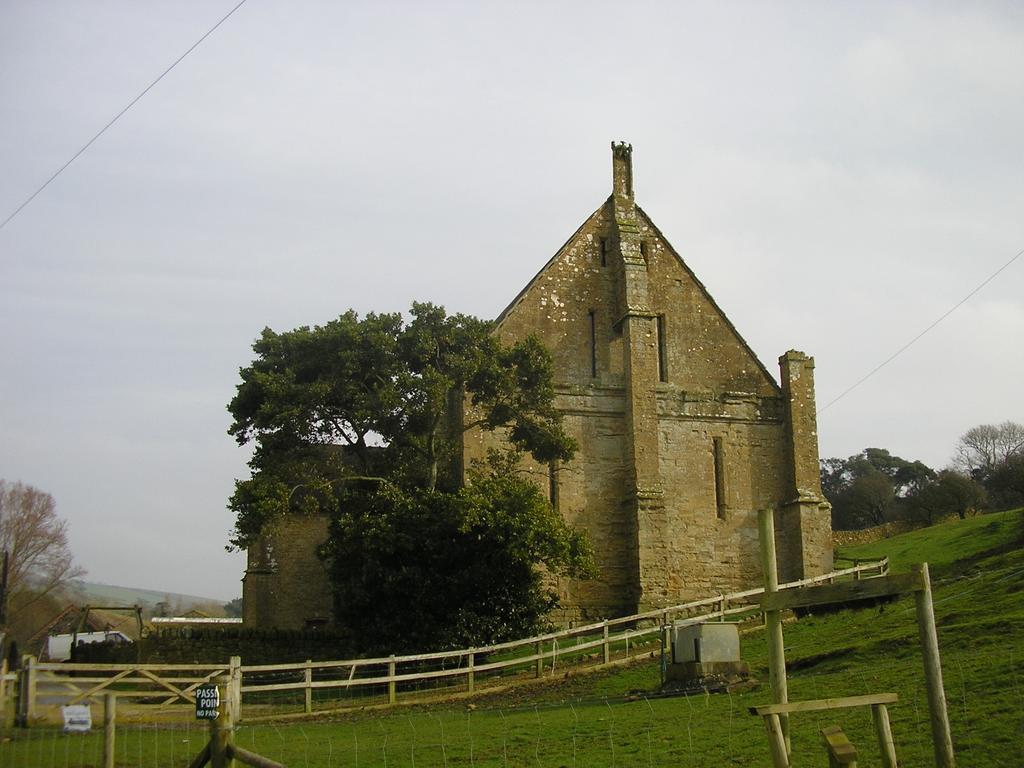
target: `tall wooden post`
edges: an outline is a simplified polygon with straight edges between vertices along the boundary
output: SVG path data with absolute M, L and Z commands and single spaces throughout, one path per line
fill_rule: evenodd
M 230 675 L 221 675 L 217 677 L 215 681 L 217 686 L 220 702 L 217 718 L 211 722 L 209 749 L 210 753 L 210 765 L 214 768 L 234 768 L 235 764 L 231 751 L 233 744 L 235 709 Z
M 475 656 L 475 652 L 473 648 L 470 648 L 468 652 L 467 663 L 467 689 L 470 693 L 474 692 L 475 682 L 474 676 Z
M 103 764 L 104 768 L 115 768 L 115 740 L 116 718 L 116 695 L 112 694 L 106 694 L 104 698 L 104 733 Z
M 788 704 L 788 689 L 786 673 L 781 612 L 777 610 L 765 611 L 769 656 L 769 678 L 773 696 L 773 704 Z M 758 515 L 760 544 L 766 595 L 778 592 L 778 579 L 774 527 L 774 509 L 760 509 Z M 779 716 L 779 728 L 785 744 L 787 757 L 791 752 L 788 716 L 783 714 Z
M 954 768 L 955 762 L 943 683 L 928 564 L 924 563 L 914 567 L 921 579 L 921 588 L 915 592 L 916 609 L 920 639 L 923 655 L 926 687 L 928 698 L 936 768 Z

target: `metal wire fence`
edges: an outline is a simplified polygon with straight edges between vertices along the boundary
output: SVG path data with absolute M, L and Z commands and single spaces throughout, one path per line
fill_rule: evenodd
M 526 695 L 518 706 L 459 705 L 402 707 L 313 721 L 283 721 L 239 725 L 235 743 L 293 768 L 501 766 L 543 768 L 597 766 L 762 766 L 768 763 L 768 746 L 760 718 L 750 715 L 748 708 L 772 699 L 767 684 L 752 691 L 665 697 L 652 693 L 531 703 Z M 1002 659 L 981 658 L 965 649 L 944 656 L 950 713 L 960 764 L 977 768 L 1020 765 L 1018 757 L 1024 750 L 1024 722 L 1019 705 L 1024 670 L 1011 653 Z M 4 729 L 0 738 L 0 767 L 89 768 L 102 765 L 102 733 L 64 734 L 58 728 Z M 152 725 L 128 723 L 117 727 L 115 765 L 159 768 L 188 765 L 209 736 L 203 725 L 185 720 Z M 791 718 L 794 766 L 818 766 L 825 761 L 819 730 L 838 721 L 859 750 L 862 765 L 879 764 L 870 712 L 849 709 L 838 716 L 835 712 L 807 712 Z M 788 679 L 792 699 L 815 699 L 883 689 L 894 679 L 907 679 L 905 659 L 882 660 L 858 671 L 796 672 Z M 922 680 L 899 685 L 899 701 L 891 710 L 894 738 L 902 767 L 933 766 L 927 701 Z M 989 696 L 994 668 L 1006 675 L 1006 697 Z M 649 664 L 635 667 L 642 682 L 651 683 L 657 674 Z

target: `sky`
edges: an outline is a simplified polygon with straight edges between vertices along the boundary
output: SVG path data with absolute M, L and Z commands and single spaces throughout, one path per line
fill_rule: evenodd
M 815 356 L 821 457 L 848 456 L 873 445 L 939 468 L 949 463 L 959 436 L 976 424 L 1024 420 L 1024 257 L 1018 259 L 926 335 L 841 399 L 827 405 L 949 310 L 1024 248 L 1024 6 L 1018 3 L 602 2 L 276 2 L 248 0 L 117 121 L 0 231 L 0 475 L 53 493 L 76 557 L 94 581 L 230 599 L 240 595 L 244 556 L 224 551 L 233 519 L 226 506 L 235 479 L 246 477 L 248 453 L 228 436 L 228 404 L 260 330 L 322 324 L 345 311 L 399 311 L 418 299 L 493 318 L 611 191 L 610 141 L 632 143 L 636 197 L 770 370 L 788 348 Z M 8 0 L 0 7 L 0 220 L 7 217 L 238 2 Z

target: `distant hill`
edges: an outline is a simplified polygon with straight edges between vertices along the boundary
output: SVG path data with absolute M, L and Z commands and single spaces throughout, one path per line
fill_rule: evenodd
M 128 606 L 139 605 L 151 612 L 158 603 L 166 601 L 173 612 L 182 612 L 192 609 L 212 606 L 221 607 L 225 601 L 216 598 L 119 586 L 83 581 L 79 580 L 73 583 L 72 590 L 75 601 L 81 604 L 109 606 Z

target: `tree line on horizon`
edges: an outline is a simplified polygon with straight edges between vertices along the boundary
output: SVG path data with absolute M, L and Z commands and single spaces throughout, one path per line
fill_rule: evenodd
M 848 458 L 830 458 L 821 460 L 821 482 L 824 495 L 832 503 L 832 528 L 839 530 L 853 530 L 899 521 L 928 525 L 955 514 L 962 519 L 970 514 L 985 510 L 998 510 L 1024 506 L 1024 426 L 1010 420 L 997 425 L 985 424 L 973 427 L 958 439 L 952 465 L 937 471 L 918 460 L 903 459 L 882 448 L 867 448 Z

